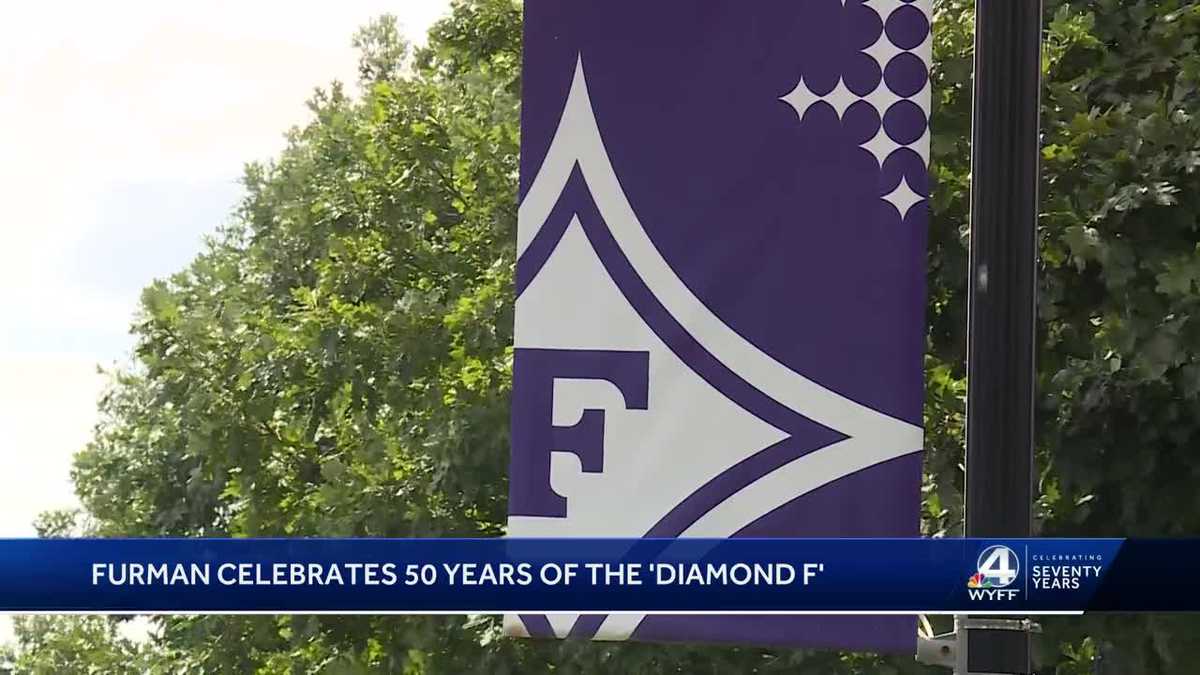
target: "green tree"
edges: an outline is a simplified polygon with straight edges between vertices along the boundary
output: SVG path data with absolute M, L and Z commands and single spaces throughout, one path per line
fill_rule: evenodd
M 1195 449 L 1200 443 L 1200 292 L 1200 122 L 1194 112 L 1200 108 L 1200 5 L 1194 2 L 1065 2 L 1046 2 L 1040 245 L 1037 459 L 1040 471 L 1036 529 L 1048 536 L 1181 536 L 1200 532 L 1200 504 L 1194 499 Z M 933 442 L 927 461 L 931 472 L 926 514 L 929 530 L 961 534 L 961 472 L 957 470 L 962 418 L 966 209 L 969 43 L 958 32 L 968 30 L 969 3 L 941 2 L 939 18 L 937 98 L 941 105 L 934 119 L 935 192 L 931 258 L 931 318 L 927 421 Z M 1042 662 L 1073 673 L 1102 645 L 1115 648 L 1121 672 L 1190 673 L 1200 645 L 1200 623 L 1189 617 L 1147 615 L 1094 617 L 1048 621 Z
M 461 0 L 415 52 L 400 39 L 390 18 L 374 22 L 358 35 L 362 95 L 352 98 L 338 84 L 313 95 L 311 123 L 290 133 L 288 147 L 275 162 L 246 168 L 246 199 L 187 270 L 147 287 L 135 325 L 136 364 L 112 376 L 95 439 L 78 455 L 72 475 L 93 531 L 101 535 L 304 535 L 439 536 L 499 534 L 505 513 L 521 10 L 514 0 Z M 1039 333 L 1038 528 L 1047 535 L 1168 535 L 1200 532 L 1200 505 L 1192 498 L 1200 429 L 1199 237 L 1200 95 L 1200 5 L 1175 0 L 1070 2 L 1047 0 Z M 494 618 L 325 617 L 163 618 L 156 646 L 178 672 L 482 672 L 811 673 L 917 671 L 910 659 L 740 648 L 530 642 L 501 639 Z M 936 4 L 934 131 L 926 422 L 925 532 L 934 535 L 961 535 L 966 252 L 972 17 L 967 0 L 939 0 Z M 1050 622 L 1041 657 L 1047 671 L 1080 672 L 1099 645 L 1116 645 L 1130 673 L 1182 673 L 1200 654 L 1200 624 L 1186 617 L 1140 616 Z
M 1200 504 L 1195 500 L 1196 448 L 1200 446 L 1200 168 L 1200 12 L 1196 2 L 1122 2 L 1103 0 L 1080 12 L 1061 4 L 1049 18 L 1052 37 L 1047 51 L 1051 74 L 1044 105 L 1042 255 L 1039 452 L 1042 467 L 1040 515 L 1046 535 L 1131 536 L 1193 536 L 1200 532 Z M 1059 635 L 1076 641 L 1085 633 L 1114 646 L 1129 672 L 1188 672 L 1200 650 L 1200 623 L 1191 617 L 1146 615 L 1054 622 Z
M 60 675 L 65 673 L 95 675 L 139 675 L 169 671 L 161 670 L 153 646 L 138 644 L 119 634 L 116 620 L 97 616 L 29 616 L 14 618 L 15 645 L 7 657 L 0 651 L 0 673 L 7 667 L 15 675 Z

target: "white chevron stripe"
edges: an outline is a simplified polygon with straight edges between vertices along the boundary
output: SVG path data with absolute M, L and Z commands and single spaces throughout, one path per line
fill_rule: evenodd
M 523 253 L 548 217 L 577 161 L 605 222 L 637 273 L 672 316 L 716 358 L 763 393 L 810 419 L 847 435 L 848 439 L 799 458 L 742 489 L 694 523 L 682 536 L 726 537 L 792 499 L 862 469 L 919 450 L 923 443 L 923 429 L 872 409 L 813 382 L 764 353 L 728 326 L 697 298 L 676 275 L 652 243 L 622 189 L 608 158 L 588 93 L 581 59 L 578 64 L 559 126 L 540 169 L 519 209 L 518 254 Z M 599 639 L 627 639 L 643 617 L 635 614 L 609 616 L 598 635 Z M 551 619 L 556 634 L 566 634 L 568 614 Z
M 848 475 L 919 449 L 896 453 L 859 438 L 850 438 L 799 458 L 767 475 L 733 495 L 706 514 L 681 535 L 685 537 L 708 538 L 723 538 L 731 536 L 764 515 L 796 498 Z M 628 639 L 646 615 L 609 615 L 596 635 L 596 639 L 615 640 Z
M 821 424 L 850 436 L 866 438 L 906 451 L 921 447 L 922 429 L 879 412 L 825 388 L 790 369 L 743 338 L 706 307 L 675 274 L 649 238 L 622 189 L 609 160 L 592 109 L 580 59 L 560 124 L 541 168 L 519 210 L 519 255 L 548 217 L 577 160 L 604 220 L 641 279 L 680 324 L 714 356 L 745 380 L 780 403 Z

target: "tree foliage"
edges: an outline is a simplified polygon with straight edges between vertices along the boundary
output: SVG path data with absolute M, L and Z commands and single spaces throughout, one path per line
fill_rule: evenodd
M 1036 530 L 1047 536 L 1181 536 L 1200 532 L 1200 504 L 1194 499 L 1195 449 L 1200 446 L 1200 236 L 1200 62 L 1200 5 L 1194 2 L 1046 1 L 1043 71 L 1038 359 L 1037 457 L 1039 472 Z M 933 442 L 926 461 L 931 472 L 926 512 L 928 530 L 961 534 L 961 451 L 950 452 L 962 437 L 965 264 L 969 42 L 957 35 L 969 22 L 945 20 L 948 13 L 969 14 L 969 3 L 941 2 L 939 18 L 937 97 L 940 107 L 934 119 L 935 192 L 931 258 L 931 332 L 926 419 Z M 1182 616 L 1100 616 L 1047 622 L 1051 637 L 1042 641 L 1043 661 L 1069 670 L 1101 647 L 1113 647 L 1122 672 L 1187 672 L 1200 650 L 1200 622 Z
M 500 533 L 506 509 L 521 9 L 513 0 L 460 0 L 432 30 L 428 47 L 411 50 L 388 17 L 371 23 L 354 40 L 362 55 L 358 97 L 335 85 L 312 96 L 310 123 L 289 133 L 288 147 L 275 162 L 247 167 L 245 200 L 187 269 L 147 287 L 135 325 L 136 364 L 113 375 L 94 440 L 77 457 L 72 477 L 95 535 L 491 536 Z M 1200 443 L 1200 54 L 1200 5 L 1175 0 L 1046 1 L 1039 292 L 1038 529 L 1048 535 L 1180 535 L 1200 531 L 1195 449 Z M 164 617 L 154 648 L 172 672 L 645 673 L 912 672 L 911 659 L 737 648 L 529 642 L 502 639 L 491 617 L 278 617 Z M 972 16 L 967 0 L 939 0 L 936 4 L 929 324 L 924 532 L 932 536 L 961 535 L 966 260 Z M 1051 623 L 1041 659 L 1048 671 L 1083 672 L 1099 645 L 1115 645 L 1129 672 L 1182 673 L 1200 654 L 1200 623 L 1181 617 L 1138 616 Z M 44 640 L 21 639 L 18 664 L 29 672 L 66 654 L 87 663 L 126 663 L 130 646 L 115 640 L 104 620 L 47 621 Z M 69 528 L 59 514 L 44 523 L 51 534 Z
M 140 644 L 120 634 L 116 620 L 99 616 L 27 616 L 14 618 L 14 631 L 18 640 L 10 655 L 0 654 L 0 671 L 34 675 L 58 675 L 64 673 L 77 673 L 81 675 L 141 675 L 147 673 L 165 673 L 170 671 L 161 668 L 167 663 L 157 659 L 157 652 L 152 645 Z

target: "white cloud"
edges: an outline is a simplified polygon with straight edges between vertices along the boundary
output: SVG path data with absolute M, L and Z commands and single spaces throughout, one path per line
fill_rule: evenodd
M 127 184 L 234 182 L 244 161 L 270 157 L 282 147 L 285 130 L 308 119 L 304 102 L 315 88 L 336 79 L 354 82 L 357 57 L 349 42 L 355 29 L 371 18 L 388 11 L 397 15 L 416 40 L 445 9 L 446 0 L 352 0 L 336 3 L 300 3 L 279 1 L 182 3 L 130 0 L 100 3 L 21 3 L 9 8 L 0 27 L 0 84 L 4 124 L 0 125 L 0 198 L 6 207 L 0 228 L 7 246 L 0 256 L 0 308 L 28 307 L 31 294 L 60 305 L 95 306 L 98 300 L 78 291 L 89 287 L 88 279 L 74 279 L 64 257 L 87 236 L 100 228 L 104 236 L 121 239 L 120 225 L 103 212 L 106 192 Z M 155 250 L 129 250 L 129 256 L 154 256 Z
M 43 355 L 41 356 L 0 359 L 0 432 L 4 459 L 0 476 L 0 493 L 3 497 L 3 507 L 0 511 L 0 537 L 30 536 L 34 534 L 32 523 L 37 514 L 48 509 L 73 507 L 76 503 L 68 477 L 72 454 L 87 443 L 96 420 L 96 403 L 104 385 L 104 377 L 98 373 L 96 363 L 83 357 Z
M 40 355 L 35 357 L 0 357 L 0 515 L 0 537 L 27 537 L 35 534 L 32 524 L 37 515 L 46 510 L 77 506 L 69 478 L 71 456 L 87 443 L 96 420 L 96 402 L 104 386 L 104 377 L 97 373 L 95 362 L 79 356 Z M 7 617 L 0 617 L 0 644 L 11 639 L 11 624 Z
M 216 226 L 236 197 L 235 182 L 245 161 L 270 157 L 283 147 L 283 132 L 307 119 L 306 98 L 332 80 L 354 81 L 357 57 L 349 42 L 356 28 L 383 12 L 397 15 L 411 39 L 420 40 L 428 26 L 446 11 L 448 0 L 345 0 L 335 3 L 298 3 L 293 0 L 215 0 L 199 4 L 134 0 L 59 2 L 7 5 L 0 30 L 0 201 L 5 207 L 0 233 L 5 245 L 0 251 L 0 338 L 0 536 L 31 536 L 33 518 L 42 510 L 75 505 L 68 477 L 71 455 L 87 441 L 96 419 L 95 403 L 104 383 L 95 366 L 121 357 L 130 346 L 125 333 L 140 285 L 183 266 L 198 248 L 200 233 Z M 0 643 L 10 636 L 8 622 L 0 616 Z

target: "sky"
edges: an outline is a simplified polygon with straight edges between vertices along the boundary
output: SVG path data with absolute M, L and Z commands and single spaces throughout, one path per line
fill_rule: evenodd
M 97 369 L 127 362 L 133 342 L 127 331 L 142 287 L 183 268 L 200 249 L 203 236 L 227 220 L 241 192 L 238 182 L 244 162 L 270 158 L 283 148 L 285 130 L 308 119 L 305 103 L 316 86 L 355 81 L 356 55 L 349 42 L 356 29 L 380 13 L 396 14 L 410 40 L 421 41 L 429 25 L 447 11 L 448 0 L 343 0 L 313 4 L 284 0 L 214 0 L 186 3 L 134 0 L 50 2 L 7 5 L 0 37 L 0 303 L 0 537 L 33 536 L 32 520 L 43 510 L 76 506 L 69 476 L 71 456 L 86 443 L 97 420 L 96 403 L 106 380 Z M 9 623 L 0 616 L 0 643 L 11 637 Z

